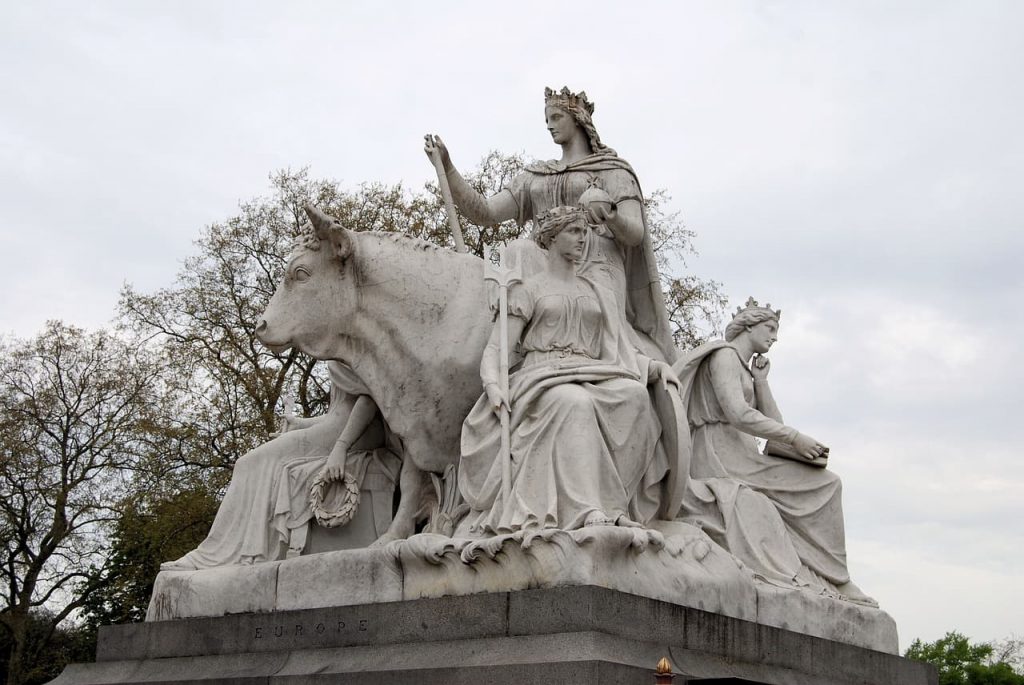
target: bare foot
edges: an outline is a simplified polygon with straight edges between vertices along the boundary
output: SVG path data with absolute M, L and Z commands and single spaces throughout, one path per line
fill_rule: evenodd
M 848 600 L 855 603 L 874 607 L 878 607 L 878 602 L 873 598 L 867 595 L 855 584 L 851 581 L 838 586 L 836 588 L 841 595 Z
M 176 560 L 161 563 L 160 568 L 161 571 L 188 571 L 197 570 L 197 566 L 189 559 L 189 555 L 186 555 Z
M 619 515 L 615 521 L 615 525 L 620 527 L 635 528 L 643 528 L 643 525 L 630 519 L 624 515 Z

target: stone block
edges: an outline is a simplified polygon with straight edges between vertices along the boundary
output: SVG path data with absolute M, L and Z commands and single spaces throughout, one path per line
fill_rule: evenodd
M 305 683 L 392 684 L 471 683 L 515 684 L 651 683 L 651 671 L 660 657 L 667 656 L 681 676 L 676 682 L 739 682 L 789 685 L 936 685 L 934 668 L 893 655 L 604 588 L 580 586 L 290 611 L 156 622 L 101 628 L 97 663 L 72 666 L 55 682 L 59 685 L 120 685 L 189 682 L 274 685 Z
M 302 556 L 281 562 L 277 578 L 276 609 L 280 611 L 398 601 L 403 598 L 403 577 L 396 553 L 391 547 L 355 549 Z
M 885 612 L 877 608 L 869 607 L 806 592 L 790 590 L 763 583 L 756 583 L 757 603 L 756 622 L 763 624 L 883 652 L 898 653 L 898 636 L 895 621 Z
M 277 578 L 280 561 L 250 565 L 220 567 L 195 571 L 164 571 L 158 574 L 147 613 L 146 621 L 158 621 L 184 617 L 196 617 L 219 616 L 230 614 L 273 611 L 276 607 Z

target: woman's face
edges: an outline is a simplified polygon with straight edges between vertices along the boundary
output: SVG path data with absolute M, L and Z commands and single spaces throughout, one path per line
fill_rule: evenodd
M 570 113 L 563 109 L 550 105 L 545 107 L 545 119 L 546 125 L 555 143 L 561 145 L 565 144 L 571 141 L 576 132 L 578 125 Z
M 763 354 L 767 353 L 772 345 L 777 341 L 778 327 L 778 321 L 774 320 L 767 320 L 749 328 L 750 337 L 754 353 Z
M 567 260 L 577 262 L 582 258 L 586 234 L 586 227 L 582 221 L 575 221 L 556 234 L 550 243 L 548 249 L 555 252 Z

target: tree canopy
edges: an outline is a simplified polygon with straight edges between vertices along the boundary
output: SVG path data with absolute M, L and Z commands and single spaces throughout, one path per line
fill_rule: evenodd
M 40 662 L 60 623 L 82 607 L 86 596 L 102 584 L 108 560 L 106 530 L 117 519 L 119 504 L 132 491 L 134 475 L 146 454 L 161 441 L 153 434 L 166 409 L 160 395 L 160 364 L 152 355 L 103 331 L 92 334 L 52 321 L 36 339 L 5 342 L 0 349 L 0 597 L 0 628 L 8 645 L 8 683 L 19 684 L 29 666 Z
M 994 643 L 971 643 L 965 635 L 955 631 L 945 633 L 944 637 L 928 644 L 916 638 L 905 653 L 905 657 L 933 664 L 938 669 L 940 685 L 1024 685 L 1024 668 L 1021 668 L 1024 655 L 1023 640 L 1012 638 Z

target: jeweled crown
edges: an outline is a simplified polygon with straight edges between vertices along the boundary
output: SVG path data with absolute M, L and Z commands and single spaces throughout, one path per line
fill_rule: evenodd
M 567 87 L 563 87 L 560 92 L 547 87 L 545 89 L 545 106 L 554 106 L 568 110 L 576 109 L 584 111 L 589 115 L 592 115 L 594 111 L 594 105 L 587 97 L 585 90 L 578 93 L 571 92 Z
M 537 224 L 542 227 L 553 220 L 570 221 L 578 218 L 586 221 L 586 213 L 582 207 L 576 206 L 556 206 L 540 214 L 537 218 Z
M 746 304 L 742 307 L 738 307 L 734 315 L 734 318 L 745 311 L 753 309 L 762 309 L 772 311 L 776 319 L 781 318 L 781 309 L 777 310 L 771 310 L 771 306 L 769 302 L 762 306 L 752 297 L 748 297 Z

